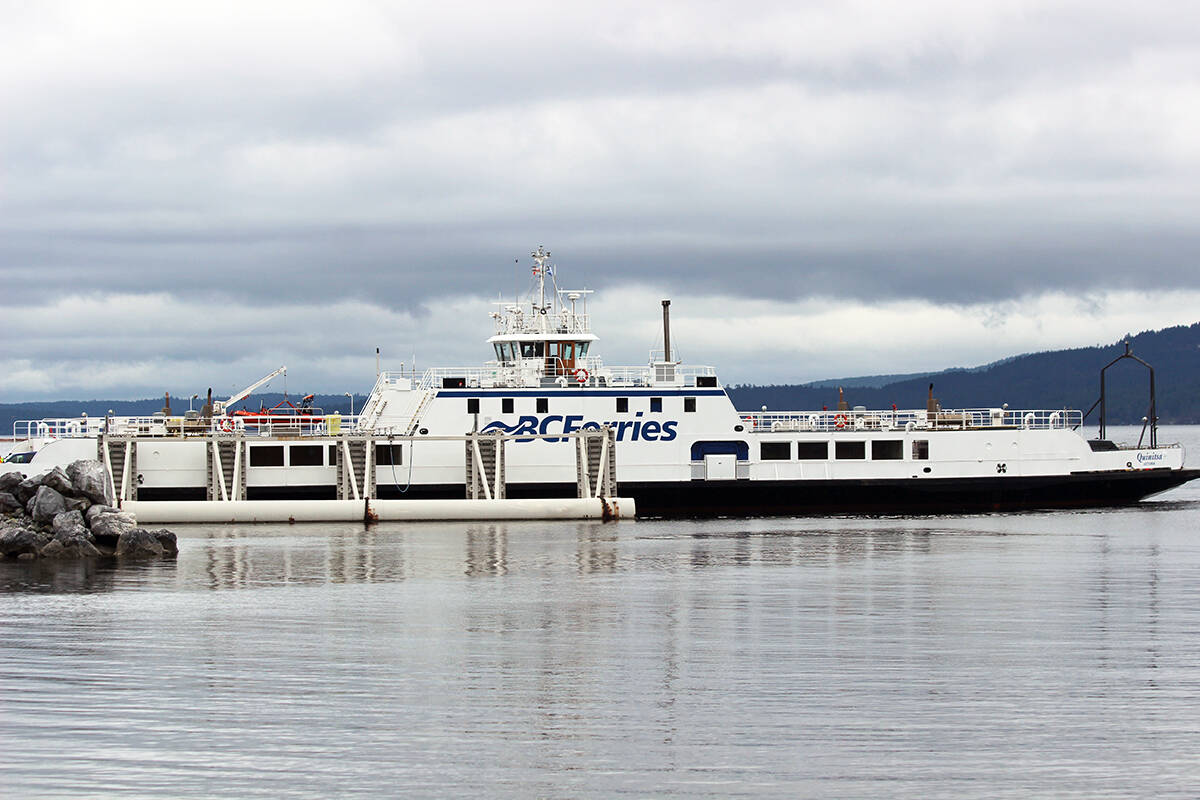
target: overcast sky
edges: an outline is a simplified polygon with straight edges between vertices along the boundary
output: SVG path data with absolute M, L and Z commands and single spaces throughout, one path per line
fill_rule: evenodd
M 659 298 L 672 297 L 673 340 L 688 362 L 714 364 L 726 382 L 780 382 L 976 365 L 1020 352 L 1111 342 L 1126 333 L 1200 320 L 1200 6 L 1176 2 L 1038 2 L 526 3 L 221 3 L 0 3 L 0 401 L 226 392 L 286 363 L 290 391 L 368 391 L 378 345 L 387 367 L 474 364 L 484 360 L 490 298 L 526 288 L 531 247 L 551 248 L 563 283 L 598 290 L 591 315 L 608 363 L 640 363 L 661 340 Z

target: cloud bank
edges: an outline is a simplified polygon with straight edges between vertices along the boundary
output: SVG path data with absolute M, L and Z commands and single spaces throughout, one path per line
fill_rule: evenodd
M 937 344 L 938 367 L 1050 346 L 1031 336 L 1008 336 L 1001 320 L 1024 319 L 1021 329 L 1074 330 L 1086 345 L 1175 316 L 1175 301 L 1200 290 L 1200 9 L 1167 2 L 1102 2 L 809 2 L 598 4 L 191 3 L 0 3 L 0 280 L 6 398 L 74 393 L 77 386 L 127 394 L 167 377 L 194 383 L 201 374 L 261 375 L 265 353 L 240 349 L 288 333 L 320 342 L 315 373 L 334 384 L 373 370 L 373 346 L 464 358 L 475 350 L 443 343 L 442 298 L 483 296 L 512 285 L 514 262 L 544 242 L 572 274 L 619 296 L 643 285 L 737 311 L 747 328 L 814 337 L 786 309 L 839 309 L 830 331 L 878 330 L 877 319 L 909 327 L 913 308 L 936 335 L 972 329 L 972 313 L 1003 326 L 971 345 Z M 870 362 L 834 337 L 801 368 L 761 356 L 757 339 L 733 336 L 710 343 L 728 363 L 765 370 L 746 379 L 779 381 L 859 371 L 901 371 L 883 358 L 917 359 L 874 344 Z M 1115 297 L 1157 301 L 1143 325 L 1127 325 Z M 80 330 L 111 304 L 102 334 L 89 327 L 85 343 L 58 332 Z M 1094 302 L 1111 317 L 1063 310 Z M 639 325 L 618 311 L 615 327 Z

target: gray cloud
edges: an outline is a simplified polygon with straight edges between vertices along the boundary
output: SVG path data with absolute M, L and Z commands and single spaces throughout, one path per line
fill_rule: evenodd
M 429 300 L 463 289 L 485 295 L 522 281 L 528 249 L 544 242 L 578 281 L 602 288 L 646 282 L 712 296 L 800 301 L 814 295 L 880 304 L 911 297 L 944 304 L 996 304 L 1048 292 L 1198 288 L 1200 181 L 1200 12 L 1174 3 L 906 3 L 786 3 L 742 4 L 464 5 L 435 10 L 389 4 L 0 4 L 0 258 L 1 308 L 44 308 L 68 293 L 164 294 L 212 305 L 214 327 L 230 302 L 275 309 L 364 300 L 419 316 Z

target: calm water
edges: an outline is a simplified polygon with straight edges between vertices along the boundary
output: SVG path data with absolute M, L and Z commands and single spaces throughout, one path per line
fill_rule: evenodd
M 568 524 L 316 526 L 181 526 L 178 562 L 114 568 L 0 564 L 0 790 L 2 796 L 278 796 L 433 795 L 516 796 L 1196 797 L 1200 787 L 1200 486 L 1192 485 L 1126 510 L 903 518 L 821 518 Z M 1185 428 L 1162 433 L 1200 453 L 1200 430 Z

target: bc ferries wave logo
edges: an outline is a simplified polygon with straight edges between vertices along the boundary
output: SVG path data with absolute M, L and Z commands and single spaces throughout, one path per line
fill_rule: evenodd
M 1137 452 L 1136 459 L 1139 464 L 1156 463 L 1164 461 L 1164 453 L 1151 453 Z
M 674 440 L 677 435 L 678 420 L 642 420 L 638 411 L 637 419 L 603 423 L 594 421 L 583 421 L 583 415 L 550 415 L 543 417 L 521 415 L 513 426 L 495 420 L 482 428 L 480 432 L 501 431 L 510 435 L 561 435 L 587 429 L 597 430 L 606 425 L 615 429 L 617 441 L 654 441 L 665 442 Z M 566 440 L 553 436 L 544 440 L 552 443 Z M 517 439 L 517 441 L 533 441 L 530 439 Z

